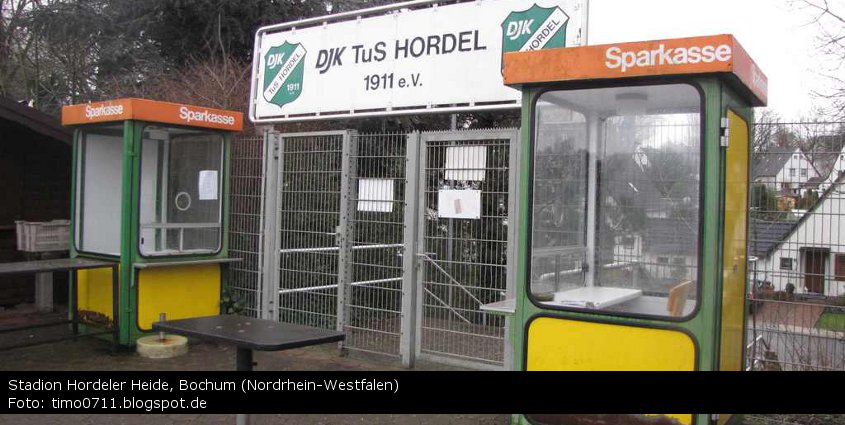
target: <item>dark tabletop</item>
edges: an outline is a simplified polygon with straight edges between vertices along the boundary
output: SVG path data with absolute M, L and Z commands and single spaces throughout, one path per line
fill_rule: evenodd
M 118 262 L 77 257 L 78 258 L 68 258 L 26 261 L 20 262 L 0 263 L 0 275 L 51 272 L 84 269 L 111 267 L 117 264 Z
M 163 331 L 208 340 L 233 344 L 241 347 L 264 351 L 275 351 L 333 342 L 341 341 L 346 337 L 343 332 L 312 327 L 232 315 L 213 316 L 158 322 L 153 323 L 153 331 Z

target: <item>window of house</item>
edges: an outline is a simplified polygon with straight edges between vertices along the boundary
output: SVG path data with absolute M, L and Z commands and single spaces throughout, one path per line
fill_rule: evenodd
M 795 168 L 791 168 L 790 167 L 789 172 L 790 177 L 792 177 L 796 176 L 796 170 Z
M 792 270 L 793 268 L 793 259 L 788 257 L 781 257 L 780 260 L 780 269 L 783 270 Z
M 801 168 L 800 171 L 800 176 L 803 177 L 807 177 L 808 175 L 808 169 L 804 168 Z
M 800 159 L 799 158 L 798 154 L 794 154 L 793 157 L 793 159 L 798 160 L 796 159 Z
M 701 109 L 699 92 L 689 84 L 623 87 L 545 92 L 535 106 L 535 142 L 533 146 L 533 206 L 531 216 L 531 247 L 528 277 L 534 300 L 553 308 L 597 310 L 624 314 L 668 316 L 667 303 L 671 292 L 674 301 L 683 300 L 682 316 L 691 313 L 696 305 L 699 235 L 699 205 Z M 667 253 L 685 257 L 684 266 L 667 269 L 670 259 Z M 638 241 L 636 250 L 625 250 L 634 240 Z
M 841 281 L 845 279 L 845 254 L 836 254 L 835 257 L 834 272 L 835 276 L 835 280 Z
M 139 248 L 142 255 L 155 256 L 214 253 L 219 250 L 221 243 L 221 200 L 223 156 L 223 136 L 215 131 L 163 126 L 146 126 L 143 132 L 141 159 L 139 218 L 140 235 Z

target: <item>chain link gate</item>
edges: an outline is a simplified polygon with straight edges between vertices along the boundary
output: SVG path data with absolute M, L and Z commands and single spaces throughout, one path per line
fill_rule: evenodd
M 266 192 L 267 238 L 265 248 L 269 264 L 264 271 L 266 297 L 265 315 L 278 321 L 343 330 L 348 334 L 342 346 L 346 348 L 396 356 L 400 355 L 401 314 L 402 310 L 405 195 L 406 134 L 358 134 L 350 130 L 294 134 L 269 133 L 268 137 L 270 177 Z
M 350 131 L 285 134 L 267 133 L 264 239 L 265 264 L 262 316 L 285 322 L 344 330 L 348 335 L 343 348 L 400 357 L 407 367 L 418 354 L 440 361 L 465 362 L 468 366 L 501 368 L 506 363 L 505 318 L 479 311 L 480 304 L 502 300 L 507 290 L 508 239 L 513 210 L 509 195 L 516 187 L 508 177 L 508 169 L 513 160 L 516 130 L 437 133 L 360 134 Z M 478 188 L 483 207 L 479 220 L 452 219 L 452 242 L 442 243 L 449 235 L 435 234 L 442 224 L 437 216 L 436 193 L 447 186 L 451 189 Z M 462 146 L 474 153 L 485 152 L 485 162 L 476 168 L 460 164 Z M 434 175 L 451 179 L 448 185 L 429 185 Z M 429 166 L 421 167 L 421 154 L 429 157 Z
M 343 304 L 342 328 L 347 332 L 345 346 L 352 349 L 395 356 L 400 356 L 401 323 L 403 290 L 404 218 L 405 206 L 407 134 L 357 134 L 353 133 L 348 148 L 349 165 L 346 215 L 342 233 L 346 234 L 341 256 Z
M 418 314 L 419 328 L 417 350 L 421 357 L 473 367 L 504 368 L 511 364 L 507 338 L 507 321 L 505 317 L 480 310 L 481 305 L 500 301 L 513 296 L 512 274 L 507 265 L 513 262 L 513 226 L 507 224 L 515 223 L 516 181 L 510 177 L 511 165 L 517 163 L 518 130 L 513 129 L 421 133 L 420 147 L 422 151 L 420 175 L 423 205 L 420 212 L 418 256 L 420 262 L 419 273 Z
M 266 317 L 284 322 L 334 329 L 337 323 L 339 261 L 338 228 L 342 214 L 343 166 L 344 145 L 348 143 L 349 132 L 332 132 L 290 134 L 268 133 L 268 144 L 267 188 L 265 192 L 265 236 L 266 263 L 264 267 L 265 299 L 263 310 Z

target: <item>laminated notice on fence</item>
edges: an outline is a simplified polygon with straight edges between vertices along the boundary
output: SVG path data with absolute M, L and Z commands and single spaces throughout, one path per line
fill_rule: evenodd
M 481 210 L 481 190 L 440 190 L 438 193 L 438 217 L 443 218 L 479 219 Z
M 392 212 L 393 208 L 393 180 L 387 179 L 360 179 L 358 186 L 358 200 L 357 211 L 383 212 Z
M 215 170 L 201 170 L 199 173 L 199 180 L 198 184 L 199 200 L 218 200 L 218 172 Z
M 485 178 L 485 173 L 487 150 L 487 146 L 456 146 L 446 148 L 445 179 L 450 180 L 473 181 L 483 181 Z

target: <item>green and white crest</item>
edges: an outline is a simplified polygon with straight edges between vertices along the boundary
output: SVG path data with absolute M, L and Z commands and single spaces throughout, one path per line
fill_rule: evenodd
M 546 48 L 565 47 L 566 37 L 566 27 L 569 17 L 559 6 L 544 8 L 535 4 L 527 10 L 510 13 L 502 24 L 502 53 L 508 52 L 537 50 Z
M 293 44 L 286 42 L 279 46 L 271 47 L 263 58 L 264 69 L 263 96 L 265 100 L 281 107 L 296 100 L 303 91 L 304 61 L 306 51 L 301 43 Z

